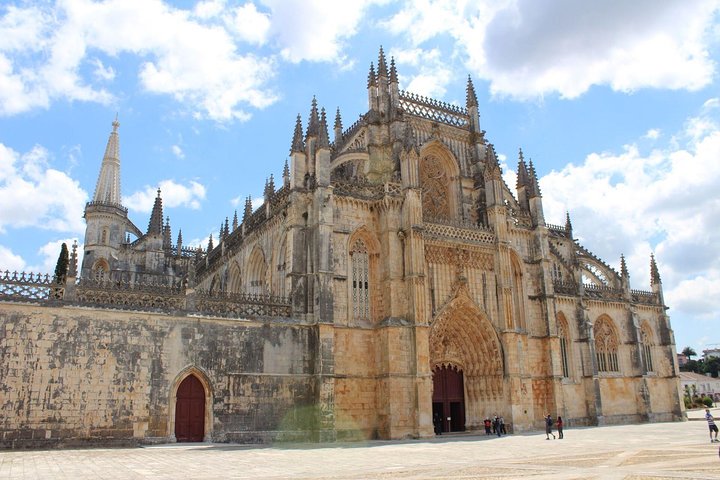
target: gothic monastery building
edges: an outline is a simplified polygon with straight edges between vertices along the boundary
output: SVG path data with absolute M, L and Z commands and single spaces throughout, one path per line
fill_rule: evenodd
M 649 258 L 651 291 L 632 290 L 624 258 L 619 273 L 574 239 L 570 217 L 560 226 L 546 223 L 535 167 L 519 153 L 516 189 L 505 184 L 494 148 L 479 125 L 478 103 L 472 82 L 468 78 L 465 108 L 400 91 L 394 60 L 388 65 L 382 50 L 368 77 L 368 111 L 345 129 L 338 109 L 333 124 L 314 99 L 306 122 L 297 117 L 282 178 L 266 181 L 263 205 L 253 211 L 249 198 L 240 217 L 228 218 L 205 248 L 187 248 L 164 217 L 160 190 L 146 230 L 133 224 L 121 199 L 118 123 L 114 121 L 93 198 L 85 207 L 86 228 L 81 266 L 74 246 L 65 277 L 6 272 L 0 277 L 0 445 L 5 447 L 193 441 L 250 442 L 424 438 L 441 431 L 479 431 L 486 416 L 501 415 L 513 433 L 543 428 L 543 415 L 562 416 L 568 426 L 684 419 L 673 338 L 655 258 Z

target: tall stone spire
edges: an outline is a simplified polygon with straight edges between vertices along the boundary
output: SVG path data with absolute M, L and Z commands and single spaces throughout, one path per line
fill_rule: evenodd
M 163 231 L 163 214 L 161 194 L 161 191 L 158 187 L 157 194 L 149 222 L 147 234 L 150 235 L 162 235 Z
M 318 144 L 318 148 L 329 148 L 329 137 L 326 113 L 324 106 L 321 110 L 319 129 L 318 136 L 319 134 Z
M 629 273 L 627 267 L 625 258 L 623 254 L 621 254 L 621 265 L 620 263 L 621 271 L 621 277 L 624 278 L 629 278 Z
M 339 106 L 336 111 L 334 126 L 334 141 L 337 148 L 342 139 L 342 131 L 343 133 L 342 124 L 342 120 L 340 111 Z
M 471 79 L 470 75 L 468 75 L 468 80 L 466 88 L 466 105 L 469 110 L 472 107 L 478 107 L 478 102 L 477 97 L 472 80 Z
M 654 255 L 654 254 L 651 253 L 651 262 L 650 266 L 651 270 L 651 286 L 658 285 L 662 284 L 660 277 L 659 271 L 657 265 Z
M 540 197 L 542 196 L 540 191 L 538 178 L 531 158 L 529 164 L 529 168 L 528 172 L 530 179 L 530 197 Z
M 311 109 L 307 131 L 307 136 L 317 136 L 319 127 L 319 118 L 317 106 L 317 101 L 314 95 L 311 104 Z
M 566 218 L 565 229 L 568 233 L 572 239 L 572 225 L 569 214 L 569 211 L 566 211 Z
M 113 130 L 109 137 L 102 163 L 101 168 L 93 198 L 93 203 L 99 203 L 117 205 L 121 205 L 120 176 L 120 161 L 118 127 L 120 125 L 116 116 L 115 120 L 112 122 Z
M 522 149 L 519 149 L 519 153 L 518 166 L 516 187 L 518 190 L 522 187 L 529 187 L 529 177 L 526 163 L 524 160 Z
M 301 117 L 299 113 L 297 116 L 296 122 L 291 149 L 291 153 L 296 152 L 304 152 L 305 146 L 302 131 L 302 126 Z
M 388 73 L 387 64 L 385 54 L 382 46 L 380 46 L 378 58 L 378 77 L 387 77 Z

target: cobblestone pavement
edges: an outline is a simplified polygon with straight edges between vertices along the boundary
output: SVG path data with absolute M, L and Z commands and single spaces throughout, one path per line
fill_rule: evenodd
M 710 443 L 705 421 L 687 422 L 567 429 L 563 440 L 546 440 L 544 433 L 513 435 L 500 438 L 481 435 L 447 435 L 428 440 L 394 441 L 375 441 L 355 444 L 250 446 L 221 444 L 179 444 L 134 448 L 31 451 L 0 451 L 0 478 L 27 479 L 186 479 L 358 479 L 507 479 L 525 477 L 536 479 L 720 479 L 719 443 Z

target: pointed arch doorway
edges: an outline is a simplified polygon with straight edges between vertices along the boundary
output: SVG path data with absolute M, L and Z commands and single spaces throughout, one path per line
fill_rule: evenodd
M 437 432 L 456 432 L 465 430 L 465 403 L 463 371 L 455 366 L 442 366 L 438 366 L 433 369 L 433 418 Z
M 175 436 L 178 442 L 202 442 L 205 436 L 205 406 L 206 402 L 205 389 L 202 383 L 196 376 L 191 374 L 186 377 L 180 384 L 177 391 L 175 413 Z

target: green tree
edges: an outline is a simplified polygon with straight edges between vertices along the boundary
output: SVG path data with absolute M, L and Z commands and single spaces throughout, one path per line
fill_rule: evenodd
M 61 250 L 56 264 L 54 276 L 55 282 L 59 284 L 63 283 L 67 274 L 68 267 L 69 263 L 69 254 L 68 249 L 66 243 L 62 243 Z

